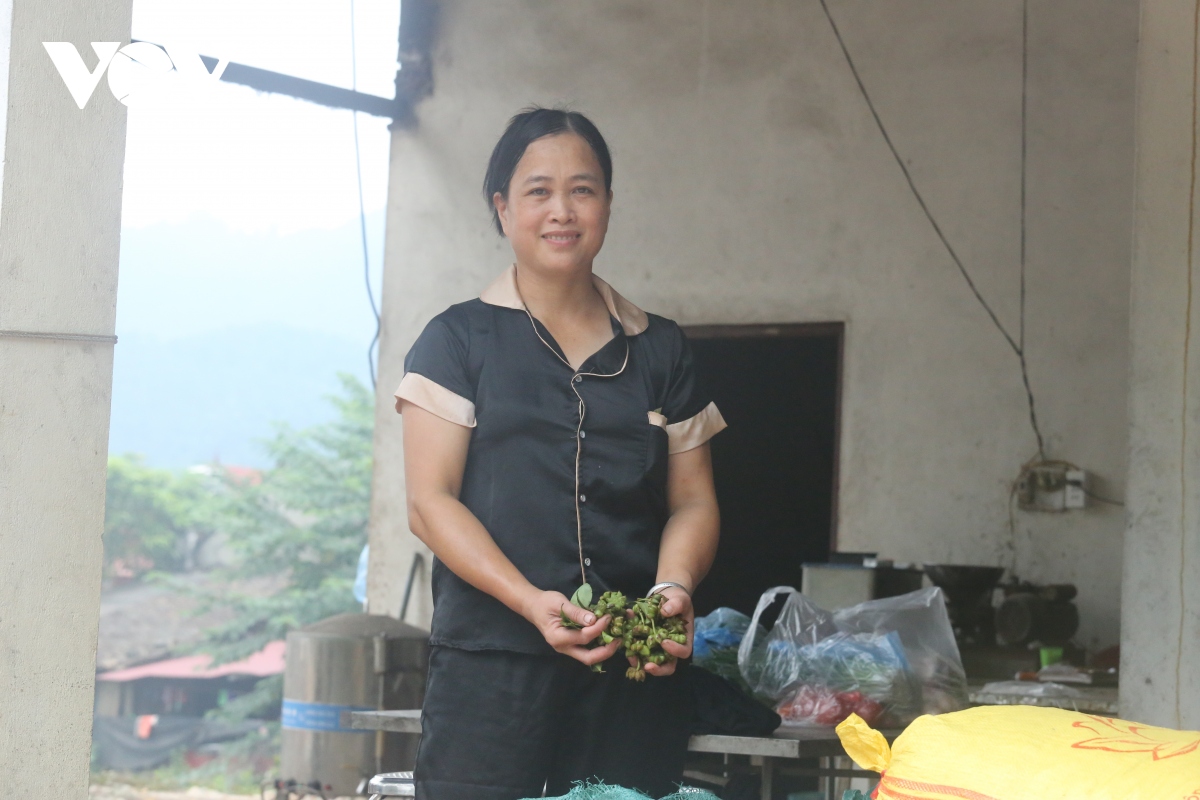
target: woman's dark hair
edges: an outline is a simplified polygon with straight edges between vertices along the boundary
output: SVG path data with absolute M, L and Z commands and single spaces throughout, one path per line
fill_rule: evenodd
M 612 188 L 612 161 L 606 142 L 594 124 L 582 113 L 561 109 L 552 109 L 533 106 L 524 109 L 510 120 L 506 129 L 493 150 L 484 179 L 483 190 L 485 199 L 491 209 L 494 223 L 502 237 L 504 232 L 492 199 L 497 192 L 507 197 L 513 173 L 530 143 L 543 137 L 568 132 L 578 134 L 590 145 L 602 169 L 606 193 Z

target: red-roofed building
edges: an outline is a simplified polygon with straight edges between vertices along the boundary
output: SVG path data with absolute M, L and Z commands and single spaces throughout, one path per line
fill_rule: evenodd
M 166 659 L 123 669 L 102 672 L 96 676 L 96 698 L 95 713 L 100 716 L 130 716 L 156 714 L 169 714 L 185 716 L 201 716 L 207 711 L 240 694 L 250 691 L 261 678 L 283 674 L 285 662 L 285 641 L 273 641 L 256 653 L 242 660 L 213 667 L 211 655 L 196 655 Z
M 125 682 L 148 678 L 207 679 L 236 676 L 248 676 L 265 677 L 283 673 L 286 642 L 278 640 L 269 643 L 260 651 L 244 659 L 214 667 L 209 666 L 213 660 L 211 656 L 202 654 L 163 660 L 125 669 L 104 672 L 97 675 L 96 681 Z
M 221 469 L 234 481 L 238 483 L 253 486 L 257 486 L 261 484 L 263 479 L 263 474 L 261 470 L 255 468 L 229 465 L 223 465 Z

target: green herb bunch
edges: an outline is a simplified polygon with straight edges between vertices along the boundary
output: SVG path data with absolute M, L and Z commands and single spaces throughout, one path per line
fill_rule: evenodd
M 660 666 L 674 661 L 675 657 L 663 650 L 661 644 L 668 639 L 683 646 L 687 641 L 686 625 L 681 617 L 664 617 L 661 612 L 662 594 L 635 600 L 631 607 L 623 593 L 612 591 L 604 593 L 595 604 L 591 604 L 592 590 L 589 584 L 583 584 L 571 598 L 572 604 L 590 610 L 598 619 L 611 614 L 609 625 L 588 645 L 593 648 L 607 645 L 616 639 L 622 638 L 626 656 L 637 662 L 626 671 L 626 678 L 640 682 L 645 680 L 645 665 L 651 663 Z M 565 626 L 575 628 L 582 627 L 562 613 L 561 618 Z M 596 672 L 603 672 L 602 665 L 596 664 L 591 668 Z

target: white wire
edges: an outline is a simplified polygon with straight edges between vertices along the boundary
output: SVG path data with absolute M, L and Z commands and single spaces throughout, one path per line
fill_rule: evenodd
M 380 336 L 381 324 L 380 312 L 374 296 L 371 280 L 366 222 L 360 147 L 357 122 L 358 118 L 356 110 L 352 110 L 356 174 L 360 215 L 360 226 L 364 275 L 367 295 L 376 324 L 374 335 L 368 348 L 367 356 L 372 389 L 377 386 L 375 351 Z M 357 91 L 357 75 L 355 9 L 354 0 L 350 0 L 350 31 L 352 82 L 352 90 Z

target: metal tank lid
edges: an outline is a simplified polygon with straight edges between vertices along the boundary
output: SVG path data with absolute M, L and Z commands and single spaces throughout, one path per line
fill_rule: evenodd
M 308 635 L 327 636 L 342 638 L 372 638 L 382 635 L 390 639 L 428 639 L 429 632 L 385 615 L 366 614 L 350 612 L 324 619 L 294 631 Z

